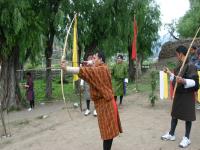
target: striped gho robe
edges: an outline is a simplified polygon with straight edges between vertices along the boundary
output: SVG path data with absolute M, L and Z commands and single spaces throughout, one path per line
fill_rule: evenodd
M 79 77 L 86 81 L 90 86 L 90 90 L 91 98 L 94 102 L 95 108 L 97 112 L 97 115 L 98 121 L 101 137 L 104 140 L 112 139 L 117 136 L 121 133 L 122 133 L 122 130 L 119 116 L 116 103 L 115 102 L 112 87 L 111 79 L 111 75 L 107 65 L 103 64 L 99 64 L 93 67 L 82 67 L 80 68 Z

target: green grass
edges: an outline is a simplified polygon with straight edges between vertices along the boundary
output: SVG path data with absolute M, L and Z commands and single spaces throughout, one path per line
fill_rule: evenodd
M 137 85 L 138 89 L 137 88 L 138 92 L 140 92 L 149 93 L 147 94 L 151 93 L 151 81 L 150 72 L 152 71 L 148 70 L 148 72 L 144 73 L 140 78 L 138 81 L 138 87 Z M 130 82 L 129 84 L 128 82 L 127 91 L 127 95 L 131 94 L 135 92 L 136 92 L 136 86 L 135 82 Z M 159 86 L 159 72 L 157 72 L 156 77 L 157 80 L 156 85 L 156 90 L 158 90 Z
M 150 83 L 143 83 L 139 82 L 138 85 L 138 90 L 137 88 L 138 92 L 150 92 L 151 88 L 151 87 Z M 134 94 L 132 93 L 137 92 L 136 89 L 136 84 L 133 82 L 129 83 L 128 82 L 127 91 L 127 95 Z
M 45 91 L 46 85 L 45 80 L 34 80 L 35 99 L 36 103 L 46 102 L 48 101 L 63 100 L 61 90 L 61 84 L 59 83 L 60 79 L 59 77 L 52 79 L 52 98 L 50 99 L 45 99 Z M 64 92 L 66 99 L 66 101 L 75 102 L 79 102 L 79 94 L 80 93 L 76 94 L 74 89 L 73 88 L 72 77 L 68 78 L 67 77 L 68 84 L 64 84 Z M 143 74 L 140 78 L 138 82 L 138 92 L 143 92 L 149 94 L 151 91 L 150 75 L 149 70 L 147 73 Z M 127 88 L 127 95 L 134 94 L 136 91 L 136 84 L 133 82 L 129 82 Z M 28 103 L 27 102 L 25 94 L 25 89 L 21 89 L 22 94 L 24 101 L 24 103 Z M 159 86 L 159 75 L 157 75 L 157 90 Z
M 52 82 L 52 98 L 50 100 L 45 98 L 45 93 L 46 85 L 45 80 L 34 80 L 34 84 L 35 98 L 36 103 L 51 101 L 56 100 L 63 100 L 61 89 L 61 84 L 59 83 L 60 79 L 58 78 L 54 78 Z M 73 89 L 73 85 L 71 77 L 68 81 L 70 83 L 64 84 L 64 92 L 66 100 L 67 101 L 79 101 L 79 97 L 76 93 L 75 95 L 75 90 Z M 26 92 L 25 89 L 21 89 L 22 95 L 24 99 L 26 99 L 25 92 Z

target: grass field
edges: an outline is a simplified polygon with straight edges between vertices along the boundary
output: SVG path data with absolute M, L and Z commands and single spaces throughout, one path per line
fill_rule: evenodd
M 60 79 L 58 78 L 54 78 L 52 82 L 52 98 L 50 99 L 46 99 L 45 96 L 46 85 L 45 80 L 39 79 L 41 80 L 34 80 L 34 84 L 35 98 L 36 103 L 47 102 L 58 100 L 63 100 L 61 89 Z M 66 84 L 64 84 L 64 92 L 66 99 L 66 100 L 75 101 L 79 98 L 79 95 L 75 93 L 75 91 L 73 87 L 73 83 L 71 78 L 67 80 L 69 82 Z M 26 92 L 25 89 L 21 89 L 23 99 L 26 99 L 25 92 Z

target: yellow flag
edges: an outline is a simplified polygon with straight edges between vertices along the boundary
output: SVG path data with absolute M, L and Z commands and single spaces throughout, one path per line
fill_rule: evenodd
M 72 61 L 73 67 L 78 67 L 78 54 L 77 50 L 78 52 L 77 41 L 77 17 L 76 15 L 75 19 L 73 33 L 73 56 Z M 74 75 L 73 76 L 73 83 L 79 79 L 77 74 L 76 74 Z
M 167 73 L 164 73 L 163 80 L 164 78 L 164 98 L 167 99 L 168 97 L 168 78 Z

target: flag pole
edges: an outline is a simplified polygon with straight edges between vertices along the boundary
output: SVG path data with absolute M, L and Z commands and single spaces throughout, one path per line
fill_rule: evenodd
M 80 102 L 80 109 L 82 113 L 82 93 L 81 86 L 79 89 Z M 80 84 L 78 85 L 80 86 Z
M 135 80 L 136 88 L 136 92 L 138 92 L 138 56 L 136 54 L 136 69 Z
M 138 63 L 137 48 L 137 33 L 138 35 L 137 27 L 137 23 L 135 18 L 135 14 L 134 17 L 133 28 L 134 34 L 132 46 L 132 59 L 135 60 L 136 64 L 135 62 L 135 79 L 136 89 L 136 93 L 138 90 Z

